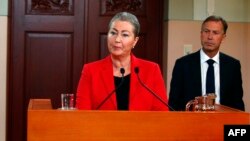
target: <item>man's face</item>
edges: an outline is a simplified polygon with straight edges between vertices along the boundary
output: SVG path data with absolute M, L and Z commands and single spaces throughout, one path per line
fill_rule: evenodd
M 205 23 L 204 24 L 202 27 L 200 37 L 202 46 L 204 51 L 208 56 L 212 57 L 217 54 L 218 50 L 219 52 L 220 45 L 226 36 L 226 34 L 224 32 L 222 23 L 219 21 L 209 21 Z

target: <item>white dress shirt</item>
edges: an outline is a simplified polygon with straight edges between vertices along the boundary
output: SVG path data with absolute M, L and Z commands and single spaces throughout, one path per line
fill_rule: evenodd
M 213 65 L 214 66 L 215 82 L 215 93 L 217 97 L 216 98 L 215 103 L 219 104 L 220 98 L 220 73 L 219 68 L 220 70 L 219 65 L 219 52 L 212 58 L 210 58 L 206 55 L 202 49 L 201 48 L 200 53 L 201 61 L 200 59 L 201 67 L 201 71 L 202 91 L 202 95 L 205 95 L 206 93 L 206 77 L 208 66 L 207 62 L 206 61 L 210 59 L 213 59 L 215 61 Z

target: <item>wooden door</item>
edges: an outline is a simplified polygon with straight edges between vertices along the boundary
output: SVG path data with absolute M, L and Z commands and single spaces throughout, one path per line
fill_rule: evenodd
M 106 43 L 107 26 L 109 21 L 114 14 L 120 11 L 128 11 L 133 13 L 138 16 L 142 27 L 140 40 L 134 51 L 136 56 L 157 62 L 161 67 L 162 57 L 162 25 L 163 21 L 162 13 L 163 0 L 154 1 L 150 0 L 57 0 L 12 0 L 10 3 L 10 39 L 10 43 L 8 67 L 9 76 L 8 77 L 8 93 L 7 97 L 8 101 L 7 110 L 7 141 L 26 141 L 26 129 L 27 107 L 30 98 L 48 98 L 52 99 L 52 105 L 54 109 L 60 107 L 60 93 L 75 93 L 82 68 L 82 66 L 86 63 L 100 59 L 108 54 Z

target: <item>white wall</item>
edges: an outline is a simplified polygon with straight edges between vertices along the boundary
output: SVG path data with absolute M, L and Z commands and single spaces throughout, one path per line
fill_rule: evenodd
M 0 141 L 5 141 L 6 139 L 6 105 L 7 85 L 6 87 L 7 79 L 7 38 L 7 24 L 8 4 L 8 0 L 0 0 L 0 41 Z
M 7 17 L 5 16 L 0 16 L 0 25 L 1 29 L 0 36 L 0 141 L 4 141 L 5 140 L 6 132 L 5 128 L 6 126 L 6 84 L 7 80 L 6 79 L 7 73 L 6 69 L 7 71 Z
M 247 0 L 247 8 L 248 6 L 247 10 L 248 16 L 247 14 L 248 19 L 247 17 L 248 20 L 246 21 L 250 22 L 250 0 Z
M 169 1 L 168 14 L 168 19 L 171 20 L 203 20 L 209 15 L 213 14 L 223 16 L 227 21 L 234 22 L 243 22 L 250 21 L 250 14 L 249 16 L 250 10 L 250 0 L 164 0 L 166 1 L 164 2 Z M 163 19 L 167 19 L 166 17 Z M 164 12 L 167 13 L 167 11 Z
M 168 9 L 169 15 L 168 14 L 169 19 L 177 19 L 188 20 L 193 19 L 193 0 L 169 0 L 169 5 Z
M 224 18 L 228 20 L 226 21 L 241 22 L 246 22 L 247 20 L 247 11 L 248 7 L 247 2 L 248 1 L 250 0 L 215 0 L 215 11 L 214 13 L 218 15 L 223 15 Z

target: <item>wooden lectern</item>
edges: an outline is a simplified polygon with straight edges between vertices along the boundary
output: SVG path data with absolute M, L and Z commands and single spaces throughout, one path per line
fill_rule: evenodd
M 220 105 L 216 105 L 216 111 L 210 112 L 179 112 L 175 111 L 171 112 L 155 111 L 102 111 L 72 110 L 65 110 L 51 109 L 51 102 L 47 99 L 31 99 L 29 105 L 28 111 L 27 140 L 30 141 L 158 141 L 185 140 L 222 141 L 224 138 L 224 125 L 229 124 L 250 124 L 249 113 L 244 112 Z

